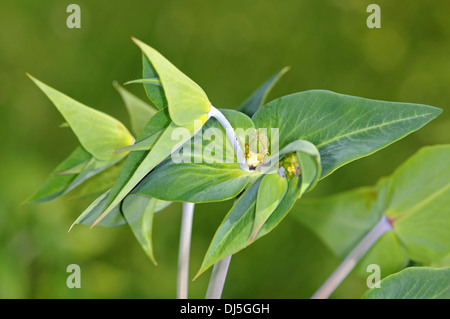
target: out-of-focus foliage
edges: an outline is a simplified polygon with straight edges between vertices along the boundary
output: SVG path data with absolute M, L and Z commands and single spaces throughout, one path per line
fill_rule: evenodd
M 111 228 L 79 226 L 67 234 L 67 228 L 92 199 L 71 202 L 69 194 L 48 204 L 20 205 L 78 144 L 70 129 L 59 128 L 62 118 L 24 74 L 28 72 L 86 105 L 92 105 L 122 121 L 131 129 L 126 111 L 119 95 L 111 84 L 115 79 L 120 83 L 141 77 L 142 60 L 140 51 L 129 39 L 134 36 L 156 48 L 204 89 L 216 107 L 235 108 L 263 81 L 287 64 L 291 67 L 268 96 L 268 102 L 275 97 L 309 89 L 322 89 L 374 99 L 428 104 L 443 108 L 443 114 L 424 128 L 374 155 L 343 167 L 318 185 L 310 194 L 315 197 L 375 183 L 380 176 L 386 176 L 424 145 L 448 143 L 450 90 L 450 23 L 448 19 L 450 3 L 437 0 L 405 3 L 380 0 L 382 28 L 370 30 L 366 25 L 368 2 L 357 0 L 241 2 L 236 0 L 223 2 L 142 0 L 132 1 L 77 1 L 81 8 L 82 29 L 67 29 L 66 24 L 68 1 L 1 1 L 0 11 L 0 177 L 0 298 L 129 297 L 175 297 L 176 265 L 181 205 L 175 204 L 156 214 L 153 221 L 154 253 L 159 266 L 153 266 L 127 227 Z M 286 220 L 276 230 L 233 258 L 223 296 L 257 298 L 309 297 L 339 262 L 309 230 Z M 191 277 L 197 270 L 215 230 L 233 202 L 196 205 L 193 231 Z M 334 297 L 360 297 L 366 289 L 364 280 L 352 274 L 335 292 Z M 73 263 L 81 265 L 82 289 L 68 289 L 66 267 Z M 208 271 L 191 284 L 190 297 L 203 297 L 209 277 Z M 135 84 L 127 88 L 145 101 L 146 97 L 141 85 Z

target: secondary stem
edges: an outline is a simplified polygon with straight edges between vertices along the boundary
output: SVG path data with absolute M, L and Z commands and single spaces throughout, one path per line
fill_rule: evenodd
M 226 257 L 220 261 L 214 264 L 211 276 L 206 295 L 205 299 L 220 299 L 223 289 L 227 274 L 228 269 L 231 259 L 231 255 Z
M 187 299 L 188 295 L 189 260 L 190 252 L 191 237 L 194 208 L 195 204 L 191 203 L 183 202 L 183 207 L 181 227 L 180 235 L 179 252 L 178 263 L 177 286 L 177 294 L 176 292 L 177 299 Z
M 316 292 L 312 297 L 312 299 L 324 299 L 328 298 L 352 270 L 357 263 L 374 243 L 387 231 L 393 229 L 385 215 L 382 218 L 372 229 L 359 243 L 350 253 L 332 274 Z
M 241 169 L 248 170 L 246 163 L 245 157 L 239 142 L 235 133 L 234 129 L 226 118 L 218 109 L 211 105 L 211 108 L 208 114 L 209 117 L 214 117 L 222 126 L 225 130 L 228 137 L 232 144 L 239 164 Z

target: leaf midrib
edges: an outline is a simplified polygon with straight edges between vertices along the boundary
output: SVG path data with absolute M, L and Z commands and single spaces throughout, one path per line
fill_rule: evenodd
M 422 114 L 408 117 L 391 121 L 376 125 L 371 126 L 361 129 L 356 130 L 348 133 L 336 136 L 333 138 L 323 142 L 317 145 L 317 148 L 321 148 L 332 143 L 333 142 L 343 138 L 349 137 L 354 135 L 372 130 L 395 124 L 401 122 L 409 121 L 415 119 L 421 118 L 423 117 L 427 117 L 431 115 L 431 113 L 425 113 L 427 114 Z

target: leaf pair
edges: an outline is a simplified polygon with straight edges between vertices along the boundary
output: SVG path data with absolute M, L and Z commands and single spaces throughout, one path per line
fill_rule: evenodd
M 447 163 L 450 156 L 450 144 L 441 146 L 425 147 L 400 166 L 389 178 L 381 179 L 374 187 L 366 187 L 320 199 L 303 200 L 296 205 L 294 216 L 314 231 L 337 256 L 344 257 L 356 244 L 380 219 L 382 215 L 386 215 L 393 225 L 393 230 L 383 235 L 360 262 L 357 271 L 365 276 L 367 264 L 379 264 L 385 276 L 402 268 L 411 260 L 427 265 L 432 265 L 448 259 L 450 252 L 450 184 L 450 168 Z
M 129 152 L 113 153 L 113 149 L 121 148 L 131 143 L 133 138 L 119 121 L 86 106 L 49 87 L 36 79 L 32 78 L 35 83 L 46 93 L 65 118 L 69 126 L 73 129 L 83 146 L 79 146 L 71 155 L 58 166 L 39 190 L 31 197 L 30 202 L 36 202 L 49 200 L 66 193 L 101 172 L 106 171 L 90 181 L 80 193 L 85 196 L 102 192 L 111 187 L 118 174 L 119 165 L 114 165 L 124 158 Z M 169 204 L 152 198 L 135 195 L 126 200 L 121 207 L 117 207 L 109 217 L 101 222 L 102 226 L 116 226 L 128 223 L 144 250 L 154 262 L 151 240 L 152 213 L 160 210 Z M 136 134 L 140 133 L 150 118 L 156 113 L 155 109 L 118 85 L 114 84 L 124 101 L 129 113 L 133 130 Z M 75 224 L 80 223 L 93 224 L 93 217 L 97 218 L 101 212 L 99 208 L 104 207 L 108 191 L 100 197 L 83 212 L 70 228 Z M 107 160 L 99 160 L 84 148 L 86 147 L 101 158 L 111 158 Z M 102 145 L 103 137 L 106 142 L 103 148 L 97 146 Z M 115 138 L 113 133 L 120 137 L 123 132 L 124 138 Z M 118 132 L 113 129 L 118 127 Z M 129 142 L 125 138 L 129 136 Z
M 282 177 L 277 173 L 269 174 L 263 174 L 256 172 L 254 178 L 258 177 L 254 183 L 248 186 L 244 193 L 237 200 L 218 228 L 210 245 L 200 269 L 196 277 L 202 273 L 212 265 L 222 259 L 243 249 L 275 228 L 290 210 L 298 197 L 315 185 L 315 181 L 319 178 L 321 169 L 319 152 L 314 145 L 306 141 L 295 141 L 282 149 L 278 154 L 274 154 L 271 158 L 281 158 L 287 154 L 294 152 L 302 171 L 302 175 L 294 175 L 290 178 Z M 278 167 L 278 161 L 271 161 L 274 167 Z M 270 172 L 270 168 L 266 167 L 261 173 Z M 309 167 L 304 163 L 315 163 Z
M 53 199 L 68 192 L 98 173 L 103 171 L 119 162 L 127 154 L 114 154 L 111 150 L 131 144 L 135 140 L 122 123 L 108 115 L 94 109 L 90 108 L 50 87 L 29 75 L 29 76 L 36 84 L 48 97 L 53 103 L 64 118 L 79 140 L 81 145 L 67 158 L 59 165 L 36 193 L 31 196 L 28 202 L 40 202 Z
M 302 167 L 302 176 L 292 178 L 284 196 L 255 237 L 257 239 L 271 231 L 287 214 L 296 200 L 306 191 L 312 188 L 319 179 L 325 177 L 341 166 L 347 163 L 370 154 L 386 146 L 418 129 L 437 116 L 442 110 L 424 105 L 378 101 L 344 95 L 322 90 L 312 90 L 282 97 L 266 104 L 253 115 L 252 119 L 256 128 L 278 129 L 279 147 L 286 150 L 293 146 L 298 147 L 297 143 L 305 145 L 309 144 L 311 149 L 317 150 L 317 155 L 312 151 L 307 155 L 301 156 L 306 152 L 297 152 L 298 159 Z M 257 196 L 261 180 L 260 178 L 255 183 L 248 187 L 226 216 L 216 232 L 197 276 L 213 264 L 225 257 L 239 251 L 247 246 L 254 225 Z M 272 209 L 271 207 L 260 217 L 255 230 Z M 270 198 L 271 203 L 276 200 Z M 318 157 L 321 165 L 318 165 Z

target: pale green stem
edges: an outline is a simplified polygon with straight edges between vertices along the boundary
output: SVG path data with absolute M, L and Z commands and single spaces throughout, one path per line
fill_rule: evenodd
M 327 299 L 347 276 L 363 256 L 384 233 L 392 229 L 392 227 L 387 218 L 384 215 L 382 218 L 349 254 L 332 274 L 316 292 L 312 297 L 312 299 Z
M 229 266 L 231 259 L 231 255 L 214 264 L 211 276 L 206 295 L 205 299 L 220 299 L 221 297 Z
M 176 293 L 177 299 L 187 299 L 188 297 L 189 266 L 189 262 L 191 239 L 192 228 L 194 209 L 195 203 L 190 203 L 184 202 L 183 207 L 181 227 L 180 236 L 179 251 L 178 262 L 177 285 L 177 291 Z
M 244 170 L 248 170 L 245 157 L 239 142 L 235 133 L 234 129 L 226 118 L 218 109 L 211 105 L 211 108 L 208 114 L 208 117 L 214 117 L 222 126 L 225 130 L 228 138 L 231 142 L 233 146 L 237 159 L 240 168 Z

